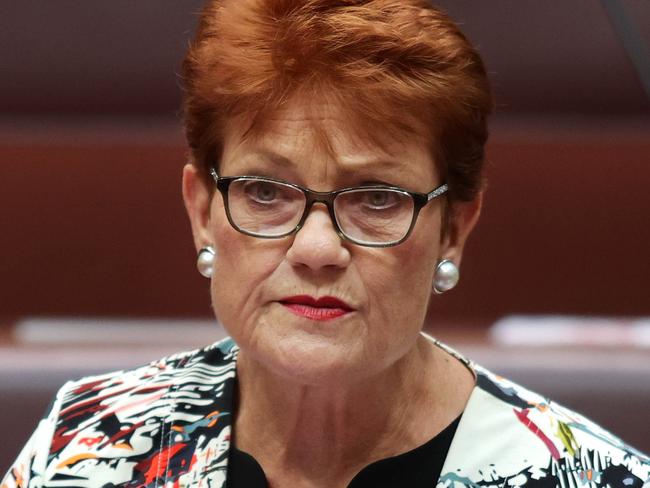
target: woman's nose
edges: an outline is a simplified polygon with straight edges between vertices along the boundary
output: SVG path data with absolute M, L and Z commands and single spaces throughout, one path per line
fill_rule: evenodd
M 344 268 L 349 264 L 351 255 L 349 251 L 336 231 L 327 209 L 323 205 L 315 204 L 311 209 L 303 226 L 294 236 L 291 246 L 287 253 L 287 258 L 292 265 L 304 265 L 311 269 L 316 270 L 328 267 Z

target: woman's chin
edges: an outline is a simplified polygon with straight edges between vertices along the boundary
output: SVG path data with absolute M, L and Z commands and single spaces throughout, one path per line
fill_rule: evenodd
M 273 374 L 287 381 L 300 384 L 317 386 L 340 385 L 344 382 L 353 382 L 368 374 L 369 366 L 357 344 L 337 341 L 332 338 L 299 334 L 294 337 L 285 337 L 276 341 L 267 342 L 267 347 L 262 346 L 252 353 L 258 365 L 266 369 Z

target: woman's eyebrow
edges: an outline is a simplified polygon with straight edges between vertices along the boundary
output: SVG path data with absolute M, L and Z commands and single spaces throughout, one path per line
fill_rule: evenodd
M 279 166 L 287 168 L 295 168 L 298 164 L 290 159 L 277 153 L 271 151 L 263 150 L 259 150 L 251 153 L 242 159 L 242 163 L 260 162 L 260 160 Z
M 342 172 L 353 173 L 360 171 L 375 171 L 379 170 L 384 171 L 393 170 L 403 170 L 408 169 L 408 165 L 402 161 L 389 159 L 369 159 L 365 161 L 359 161 L 340 164 L 339 168 Z
M 349 180 L 379 183 L 391 186 L 412 186 L 423 178 L 413 172 L 413 167 L 407 163 L 402 161 L 391 159 L 370 159 L 365 161 L 360 161 L 348 164 L 338 166 L 338 173 L 343 180 Z
M 386 172 L 398 172 L 407 176 L 410 172 L 408 163 L 396 159 L 370 158 L 364 160 L 360 158 L 355 162 L 339 163 L 335 166 L 340 175 L 346 178 L 351 177 L 362 177 L 373 181 Z M 249 169 L 262 170 L 256 165 L 260 163 L 268 164 L 286 169 L 296 170 L 301 166 L 309 163 L 309 161 L 296 161 L 270 150 L 262 149 L 253 151 L 247 155 L 241 160 L 240 164 L 245 167 L 252 165 L 257 167 Z

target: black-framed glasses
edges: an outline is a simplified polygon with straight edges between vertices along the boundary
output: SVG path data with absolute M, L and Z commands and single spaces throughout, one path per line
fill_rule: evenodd
M 358 245 L 373 247 L 389 247 L 399 244 L 408 238 L 416 222 L 420 210 L 431 201 L 447 192 L 448 188 L 444 183 L 428 193 L 413 192 L 398 187 L 379 185 L 346 188 L 329 192 L 318 192 L 281 180 L 258 176 L 219 176 L 213 167 L 210 173 L 223 197 L 227 218 L 233 228 L 246 235 L 262 238 L 281 238 L 295 233 L 303 226 L 314 203 L 322 203 L 326 205 L 336 231 L 340 237 Z

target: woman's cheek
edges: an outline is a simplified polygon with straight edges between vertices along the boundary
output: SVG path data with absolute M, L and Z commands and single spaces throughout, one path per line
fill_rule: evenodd
M 371 326 L 378 321 L 386 331 L 397 325 L 400 329 L 413 325 L 419 329 L 422 319 L 420 311 L 424 309 L 429 297 L 430 289 L 428 282 L 428 278 L 432 273 L 422 261 L 413 257 L 418 255 L 415 249 L 397 253 L 393 253 L 379 257 L 358 268 L 363 271 L 363 278 L 370 301 L 368 318 Z
M 274 300 L 278 298 L 273 289 L 273 275 L 277 272 L 282 259 L 282 249 L 276 243 L 252 238 L 238 233 L 234 236 L 223 233 L 224 238 L 218 244 L 218 249 L 220 262 L 216 265 L 212 292 L 215 305 L 220 309 L 227 308 L 232 316 L 238 319 L 245 319 L 259 312 L 269 300 Z M 231 234 L 236 231 L 230 229 Z
M 363 281 L 370 294 L 377 300 L 388 302 L 397 301 L 401 300 L 400 296 L 405 295 L 409 295 L 412 291 L 412 278 L 415 271 L 410 264 L 413 260 L 419 262 L 421 267 L 421 263 L 419 259 L 413 259 L 413 255 L 406 253 L 387 253 L 385 249 L 382 253 L 374 253 L 366 259 L 359 263 L 357 268 L 363 277 Z

